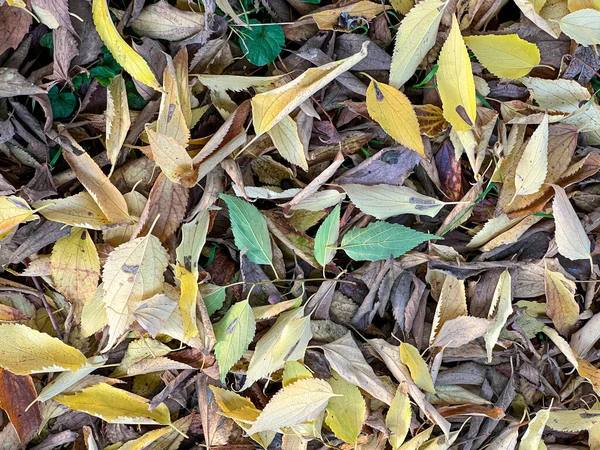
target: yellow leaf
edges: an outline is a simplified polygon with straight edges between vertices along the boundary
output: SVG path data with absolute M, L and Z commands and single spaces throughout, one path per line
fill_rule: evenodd
M 323 380 L 310 378 L 300 380 L 283 388 L 272 398 L 248 431 L 249 435 L 265 431 L 276 431 L 283 427 L 288 427 L 298 425 L 313 419 L 327 406 L 329 399 L 336 396 L 329 384 Z
M 443 104 L 444 118 L 458 131 L 466 131 L 471 129 L 475 123 L 476 113 L 476 102 L 475 87 L 469 55 L 461 34 L 459 26 L 455 16 L 453 16 L 451 29 L 447 39 L 440 53 L 438 61 L 439 68 L 437 73 L 438 89 Z
M 410 399 L 408 395 L 406 383 L 401 383 L 397 390 L 396 394 L 386 417 L 386 425 L 391 433 L 389 439 L 391 445 L 394 450 L 397 450 L 403 443 L 409 430 L 412 414 L 410 404 Z
M 412 0 L 390 0 L 390 2 L 393 8 L 397 11 L 406 16 L 412 8 L 414 4 Z
M 392 138 L 401 144 L 415 151 L 424 157 L 426 157 L 420 134 L 420 129 L 416 114 L 408 98 L 402 93 L 396 89 L 383 83 L 379 83 L 372 80 L 367 90 L 366 97 L 366 104 L 370 116 L 381 125 L 385 132 L 389 134 Z
M 176 71 L 173 60 L 168 56 L 167 63 L 163 73 L 163 92 L 161 96 L 161 102 L 155 130 L 156 132 L 169 137 L 177 141 L 181 147 L 187 146 L 190 136 L 190 132 L 188 126 L 188 120 L 191 120 L 191 110 L 187 111 L 189 117 L 186 118 L 183 108 L 189 108 L 189 89 L 186 83 L 177 77 L 187 77 L 187 72 L 181 70 L 182 61 L 181 63 L 182 56 L 178 55 L 179 76 Z M 180 96 L 180 88 L 183 92 Z M 184 101 L 182 105 L 182 98 Z
M 533 3 L 528 0 L 514 0 L 515 3 L 526 17 L 531 21 L 539 28 L 551 36 L 556 39 L 560 36 L 560 28 L 558 23 L 552 23 L 552 24 L 547 21 L 536 11 L 534 3 Z
M 103 299 L 104 291 L 103 284 L 100 284 L 94 293 L 90 301 L 86 303 L 83 307 L 81 315 L 81 334 L 84 338 L 88 337 L 101 330 L 104 326 L 108 325 L 108 322 L 105 305 Z
M 547 314 L 552 320 L 557 330 L 564 336 L 568 336 L 570 330 L 577 321 L 579 314 L 579 306 L 575 300 L 575 294 L 576 288 L 574 282 L 566 278 L 562 273 L 553 271 L 546 268 L 545 273 L 545 290 L 547 306 Z
M 541 108 L 566 112 L 573 112 L 577 110 L 579 104 L 588 100 L 592 97 L 589 91 L 574 80 L 559 79 L 557 80 L 550 80 L 533 77 L 524 77 L 521 81 L 527 88 L 533 91 L 533 98 Z
M 389 76 L 391 86 L 399 88 L 410 79 L 423 59 L 435 43 L 440 22 L 448 2 L 437 0 L 423 0 L 411 9 L 401 22 L 396 38 Z
M 329 9 L 315 13 L 304 17 L 312 17 L 320 30 L 332 30 L 337 29 L 340 17 L 343 12 L 353 17 L 360 17 L 370 21 L 374 19 L 379 14 L 384 12 L 384 6 L 374 2 L 363 0 L 344 7 Z
M 582 9 L 567 15 L 560 20 L 560 30 L 579 44 L 585 47 L 592 45 L 600 44 L 600 11 L 593 9 Z
M 299 136 L 296 122 L 288 115 L 284 117 L 268 131 L 268 133 L 277 149 L 282 157 L 291 163 L 300 167 L 305 171 L 308 171 L 308 164 L 303 146 Z
M 317 68 L 310 68 L 294 80 L 279 88 L 254 96 L 251 102 L 254 126 L 257 136 L 266 132 L 317 91 L 323 88 L 338 76 L 351 68 L 357 63 L 366 57 L 368 43 L 364 42 L 360 52 L 348 58 L 323 65 Z
M 19 224 L 24 222 L 33 220 L 37 218 L 25 200 L 15 196 L 2 196 L 0 199 L 0 235 L 6 234 Z
M 160 86 L 153 73 L 146 61 L 127 44 L 119 34 L 111 19 L 106 0 L 93 0 L 92 6 L 93 20 L 97 31 L 100 37 L 117 62 L 134 78 L 140 82 L 156 90 L 160 90 Z
M 114 168 L 131 124 L 125 82 L 121 74 L 119 74 L 111 80 L 111 82 L 107 89 L 107 106 L 105 114 L 106 118 L 106 147 L 107 155 L 111 163 L 111 173 Z
M 136 228 L 136 224 L 129 225 L 114 227 L 103 231 L 103 236 L 104 242 L 109 244 L 113 247 L 116 247 L 130 240 Z M 139 222 L 139 219 L 146 205 L 147 201 L 146 197 L 136 190 L 123 194 L 126 201 L 130 215 L 135 222 Z
M 110 349 L 121 335 L 125 332 L 134 319 L 132 314 L 136 307 L 144 300 L 163 291 L 163 274 L 168 264 L 169 256 L 158 239 L 153 235 L 149 234 L 119 246 L 108 257 L 103 268 L 104 300 L 108 321 L 110 325 L 109 337 L 105 350 Z
M 327 415 L 325 422 L 330 429 L 332 430 L 336 437 L 348 443 L 356 443 L 364 421 L 366 413 L 366 406 L 365 401 L 357 387 L 340 377 L 334 370 L 331 377 L 328 381 L 332 389 L 333 393 L 339 395 L 330 399 L 326 407 Z
M 73 394 L 56 396 L 54 400 L 76 411 L 81 411 L 101 419 L 109 423 L 124 424 L 138 424 L 155 425 L 160 424 L 165 425 L 170 424 L 170 412 L 164 403 L 160 403 L 157 407 L 150 411 L 147 399 L 105 383 L 100 383 Z
M 434 387 L 432 378 L 427 365 L 420 354 L 417 348 L 407 343 L 403 342 L 400 345 L 400 356 L 402 363 L 408 366 L 412 378 L 416 385 L 427 392 L 434 394 L 436 392 Z
M 492 362 L 492 351 L 497 342 L 499 336 L 508 318 L 513 313 L 512 303 L 511 276 L 507 269 L 500 276 L 494 292 L 488 315 L 488 319 L 494 320 L 484 337 L 488 358 L 488 362 Z M 494 319 L 494 311 L 496 313 Z
M 56 287 L 68 300 L 75 304 L 76 310 L 81 311 L 82 306 L 91 300 L 97 288 L 100 274 L 100 264 L 97 250 L 87 230 L 73 227 L 69 235 L 64 237 L 57 241 L 52 250 L 51 263 L 52 276 Z
M 200 211 L 196 217 L 190 222 L 183 224 L 181 228 L 182 239 L 180 244 L 176 250 L 176 257 L 178 264 L 182 265 L 189 272 L 193 273 L 197 279 L 199 272 L 198 267 L 198 263 L 202 249 L 205 243 L 210 221 L 210 212 L 205 209 Z
M 433 431 L 434 427 L 432 426 L 422 431 L 410 440 L 402 445 L 396 450 L 416 450 L 420 449 L 423 443 L 429 439 Z
M 531 420 L 521 440 L 519 450 L 538 450 L 538 448 L 542 442 L 542 434 L 548 420 L 550 411 L 548 408 L 537 412 L 533 420 Z
M 546 426 L 557 431 L 566 432 L 585 431 L 600 424 L 600 411 L 596 409 L 577 409 L 575 410 L 560 410 L 550 411 L 549 418 Z
M 312 378 L 314 377 L 307 367 L 299 361 L 287 361 L 283 373 L 282 384 L 284 387 L 288 385 L 292 384 L 301 379 Z
M 218 75 L 204 74 L 192 74 L 199 80 L 201 84 L 211 90 L 218 91 L 223 91 L 228 90 L 236 92 L 240 92 L 248 89 L 252 87 L 265 87 L 273 85 L 282 80 L 286 75 L 271 76 L 269 77 L 248 76 L 228 75 L 222 74 Z
M 563 188 L 554 184 L 555 198 L 552 205 L 552 210 L 555 222 L 555 237 L 559 253 L 566 258 L 573 260 L 589 259 L 591 263 L 590 243 L 589 239 L 575 211 L 571 205 Z
M 17 375 L 27 375 L 35 373 L 59 372 L 69 370 L 77 370 L 87 363 L 86 357 L 78 350 L 64 343 L 60 340 L 21 324 L 0 324 L 0 367 L 5 369 Z
M 549 117 L 546 113 L 541 123 L 532 135 L 523 152 L 515 171 L 515 192 L 513 200 L 520 195 L 534 194 L 539 190 L 544 182 L 547 175 L 548 157 L 548 137 L 549 133 L 548 126 Z
M 74 141 L 72 141 L 73 146 L 80 151 L 77 155 L 66 151 L 62 153 L 63 157 L 67 162 L 81 183 L 93 198 L 100 208 L 105 216 L 113 223 L 126 224 L 131 224 L 132 220 L 128 212 L 127 204 L 123 196 L 120 192 L 113 184 L 87 152 Z
M 73 226 L 97 230 L 106 229 L 111 226 L 111 222 L 104 214 L 93 198 L 88 192 L 84 191 L 72 196 L 60 199 L 38 201 L 34 205 L 46 219 L 57 222 Z
M 509 35 L 492 35 L 470 36 L 464 38 L 464 40 L 480 62 L 491 72 L 499 77 L 515 79 L 527 75 L 534 67 L 540 63 L 540 54 L 539 50 L 535 44 L 527 42 L 514 33 Z
M 299 307 L 302 303 L 302 297 L 297 298 L 272 304 L 254 307 L 252 309 L 254 316 L 256 321 L 262 321 L 270 319 L 274 317 L 287 310 Z
M 466 294 L 463 280 L 459 280 L 451 275 L 447 275 L 444 279 L 435 313 L 431 331 L 430 342 L 433 342 L 436 334 L 446 322 L 461 316 L 466 316 L 468 313 L 466 299 Z
M 197 335 L 198 333 L 198 329 L 196 323 L 196 304 L 198 292 L 198 285 L 196 276 L 178 264 L 175 270 L 176 276 L 180 281 L 180 285 L 181 293 L 179 303 L 179 308 L 183 322 L 184 330 L 184 338 L 188 339 Z
M 568 0 L 568 8 L 570 12 L 573 12 L 584 9 L 594 9 L 600 11 L 600 0 Z
M 232 419 L 239 423 L 239 422 L 249 424 L 254 423 L 260 414 L 260 412 L 249 399 L 231 391 L 211 385 L 209 387 L 213 393 L 215 400 L 222 411 L 223 415 Z
M 164 134 L 157 133 L 147 126 L 146 130 L 153 157 L 155 161 L 168 179 L 175 183 L 182 184 L 187 187 L 193 187 L 196 183 L 197 176 L 193 167 L 192 159 L 187 152 L 185 148 L 175 139 Z

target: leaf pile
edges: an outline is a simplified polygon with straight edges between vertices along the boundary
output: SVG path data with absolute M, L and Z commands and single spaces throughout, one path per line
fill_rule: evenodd
M 474 450 L 600 449 L 600 325 L 598 237 L 600 226 L 600 61 L 600 3 L 592 0 L 240 0 L 168 1 L 0 0 L 0 450 L 140 450 L 213 449 Z

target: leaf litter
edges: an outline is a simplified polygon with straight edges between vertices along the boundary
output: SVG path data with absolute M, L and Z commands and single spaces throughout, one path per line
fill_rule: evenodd
M 0 449 L 164 450 L 281 448 L 285 450 L 600 449 L 600 331 L 598 231 L 600 227 L 600 57 L 600 3 L 593 0 L 339 0 L 68 1 L 0 0 L 0 409 Z

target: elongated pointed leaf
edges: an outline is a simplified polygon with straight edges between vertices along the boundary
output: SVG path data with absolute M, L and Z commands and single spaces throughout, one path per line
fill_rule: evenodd
M 314 252 L 315 257 L 321 266 L 326 266 L 333 258 L 336 252 L 337 241 L 339 236 L 340 214 L 341 206 L 338 204 L 330 214 L 323 222 L 319 228 L 315 237 Z

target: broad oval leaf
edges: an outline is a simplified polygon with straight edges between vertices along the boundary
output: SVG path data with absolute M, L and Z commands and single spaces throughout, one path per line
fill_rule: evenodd
M 402 363 L 408 366 L 412 378 L 416 385 L 427 392 L 434 394 L 435 390 L 432 378 L 427 365 L 420 354 L 417 348 L 408 343 L 402 342 L 400 345 L 400 356 Z
M 585 46 L 600 44 L 600 12 L 594 9 L 581 9 L 565 16 L 559 21 L 561 31 L 579 44 Z
M 117 62 L 135 79 L 144 84 L 157 90 L 160 90 L 160 86 L 157 81 L 154 74 L 145 60 L 126 43 L 121 37 L 111 19 L 107 4 L 107 0 L 93 0 L 92 7 L 93 20 L 97 31 L 100 37 Z
M 0 366 L 16 375 L 28 375 L 34 373 L 60 372 L 70 370 L 77 370 L 87 363 L 86 357 L 78 350 L 66 344 L 60 340 L 21 324 L 0 324 Z
M 253 262 L 257 264 L 271 264 L 273 257 L 270 238 L 267 226 L 266 220 L 255 206 L 241 199 L 225 194 L 221 194 L 220 198 L 224 200 L 228 206 L 233 234 L 235 239 L 235 243 L 240 251 L 245 251 L 245 255 Z
M 554 184 L 555 196 L 552 206 L 553 215 L 555 220 L 556 230 L 555 237 L 559 253 L 566 258 L 573 260 L 589 259 L 591 262 L 590 241 L 576 213 L 570 203 L 564 189 Z
M 551 318 L 556 329 L 564 336 L 568 336 L 571 329 L 577 321 L 579 317 L 579 306 L 575 299 L 576 286 L 574 282 L 568 279 L 560 272 L 550 270 L 546 267 L 545 274 L 545 290 L 547 306 L 547 315 Z
M 452 20 L 452 27 L 445 43 L 440 53 L 438 62 L 439 68 L 437 73 L 438 89 L 442 101 L 444 116 L 456 131 L 469 131 L 475 123 L 476 113 L 476 102 L 475 87 L 469 55 L 461 34 L 459 25 L 454 14 Z
M 372 80 L 367 90 L 366 97 L 366 103 L 369 114 L 383 129 L 387 133 L 395 140 L 401 144 L 415 151 L 424 157 L 426 157 L 422 140 L 421 139 L 419 123 L 415 112 L 408 98 L 401 92 L 391 86 L 383 83 L 379 83 Z
M 327 405 L 330 398 L 336 396 L 330 384 L 322 380 L 309 378 L 300 380 L 281 389 L 269 402 L 248 431 L 249 435 L 264 431 L 276 431 L 283 427 L 298 425 L 315 418 Z
M 356 386 L 348 382 L 333 371 L 332 378 L 328 380 L 334 394 L 339 395 L 336 397 L 332 397 L 329 401 L 326 408 L 327 414 L 325 421 L 328 427 L 332 430 L 336 437 L 347 443 L 356 443 L 364 421 L 366 412 L 366 406 L 364 398 Z
M 525 41 L 515 34 L 508 35 L 484 35 L 468 36 L 463 39 L 467 45 L 473 52 L 479 61 L 491 72 L 499 77 L 504 78 L 516 79 L 525 76 L 536 66 L 540 63 L 540 52 L 538 48 L 535 44 Z

